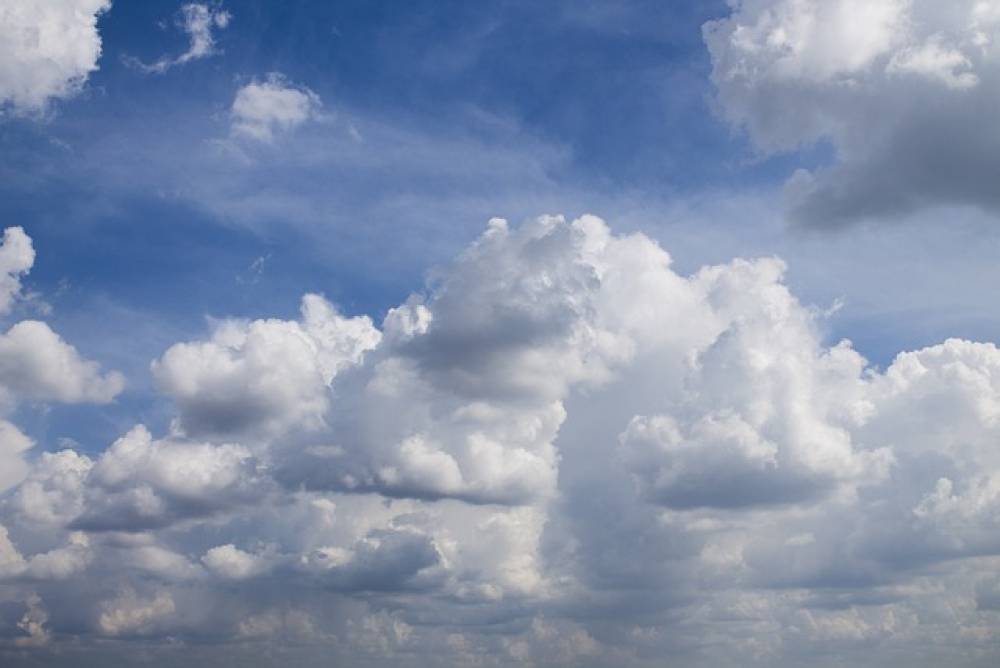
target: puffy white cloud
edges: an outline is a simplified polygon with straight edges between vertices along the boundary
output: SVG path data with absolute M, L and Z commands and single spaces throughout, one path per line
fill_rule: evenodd
M 124 386 L 124 378 L 117 372 L 102 373 L 98 364 L 81 358 L 75 348 L 64 341 L 43 322 L 32 320 L 24 320 L 13 325 L 4 333 L 0 334 L 0 408 L 7 409 L 18 401 L 28 400 L 43 401 L 107 403 L 114 399 Z M 0 250 L 0 315 L 7 313 L 21 292 L 20 278 L 33 266 L 35 255 L 31 240 L 21 227 L 6 228 Z
M 138 425 L 111 445 L 95 462 L 84 481 L 84 511 L 72 522 L 76 527 L 94 531 L 115 530 L 132 531 L 165 526 L 180 520 L 208 516 L 260 498 L 266 490 L 266 482 L 258 470 L 259 464 L 247 448 L 233 444 L 216 445 L 169 440 L 154 440 L 144 425 Z
M 252 81 L 238 90 L 231 108 L 232 124 L 231 129 L 233 135 L 263 142 L 272 142 L 276 134 L 289 131 L 308 121 L 319 117 L 322 104 L 319 96 L 307 87 L 291 84 L 280 74 L 272 73 L 263 81 Z
M 97 363 L 81 358 L 75 348 L 64 341 L 42 321 L 26 320 L 17 323 L 0 336 L 0 390 L 16 399 L 73 403 L 108 403 L 124 388 L 124 378 L 116 371 L 102 373 Z
M 172 58 L 166 56 L 149 65 L 130 57 L 127 62 L 147 72 L 163 73 L 171 68 L 194 60 L 208 57 L 217 53 L 213 31 L 217 29 L 226 29 L 233 16 L 227 11 L 222 9 L 220 5 L 212 5 L 201 3 L 189 3 L 182 6 L 177 16 L 177 26 L 188 35 L 190 43 L 187 51 L 180 55 Z
M 770 259 L 751 264 L 743 262 L 705 270 L 695 277 L 693 288 L 703 290 L 708 302 L 720 305 L 721 318 L 733 318 L 709 346 L 699 350 L 685 379 L 685 395 L 669 415 L 634 418 L 620 438 L 628 464 L 648 496 L 675 507 L 730 506 L 807 501 L 824 495 L 840 482 L 869 482 L 885 475 L 892 458 L 888 449 L 865 452 L 852 442 L 851 430 L 865 423 L 874 408 L 865 394 L 865 361 L 846 341 L 828 349 L 819 345 L 814 313 L 801 306 L 780 282 L 783 265 Z
M 342 317 L 332 305 L 318 295 L 306 295 L 302 301 L 302 321 L 260 320 L 250 322 L 229 320 L 217 323 L 209 341 L 175 344 L 152 364 L 152 372 L 160 388 L 176 400 L 180 409 L 181 426 L 189 434 L 219 434 L 246 433 L 254 429 L 274 433 L 293 427 L 317 428 L 322 425 L 329 401 L 329 386 L 337 374 L 362 360 L 364 353 L 377 345 L 381 335 L 366 316 L 351 318 Z
M 730 16 L 705 24 L 704 37 L 712 58 L 721 115 L 745 132 L 763 153 L 787 151 L 822 141 L 830 141 L 836 152 L 833 166 L 796 174 L 787 185 L 792 217 L 807 223 L 831 224 L 860 218 L 904 214 L 926 206 L 959 204 L 996 210 L 997 201 L 989 174 L 996 172 L 997 139 L 990 122 L 991 105 L 1000 85 L 1000 51 L 996 45 L 1000 20 L 993 0 L 962 0 L 944 4 L 930 0 L 747 0 L 733 3 Z
M 51 100 L 70 96 L 79 91 L 90 73 L 97 69 L 102 47 L 101 38 L 97 28 L 98 17 L 111 6 L 110 0 L 52 0 L 44 3 L 31 0 L 7 0 L 0 9 L 0 108 L 8 107 L 19 113 L 42 112 Z
M 8 313 L 21 290 L 20 278 L 30 270 L 34 263 L 35 255 L 31 240 L 21 227 L 5 228 L 2 242 L 0 242 L 0 315 Z

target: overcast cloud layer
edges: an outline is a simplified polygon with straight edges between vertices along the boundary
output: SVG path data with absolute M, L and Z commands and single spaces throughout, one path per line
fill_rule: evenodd
M 993 223 L 1000 2 L 745 0 L 699 10 L 701 65 L 673 75 L 678 95 L 693 71 L 704 79 L 691 96 L 712 100 L 724 133 L 736 129 L 766 165 L 745 192 L 708 182 L 697 195 L 671 202 L 681 212 L 711 199 L 710 218 L 693 224 L 701 241 L 699 259 L 672 256 L 667 244 L 635 222 L 636 211 L 663 205 L 638 185 L 607 194 L 613 166 L 585 166 L 593 129 L 562 142 L 551 126 L 589 128 L 575 105 L 555 122 L 531 99 L 519 113 L 497 100 L 479 105 L 447 89 L 452 76 L 464 94 L 501 76 L 484 45 L 511 24 L 473 8 L 458 12 L 459 35 L 419 32 L 421 46 L 439 47 L 415 66 L 413 54 L 390 52 L 400 31 L 374 41 L 390 53 L 389 98 L 367 88 L 348 109 L 302 54 L 335 52 L 354 24 L 321 23 L 311 13 L 219 2 L 130 6 L 169 43 L 126 39 L 105 74 L 99 21 L 122 9 L 107 2 L 15 2 L 0 7 L 0 664 L 6 666 L 993 666 L 1000 660 L 1000 349 L 990 340 L 940 337 L 874 362 L 841 333 L 844 301 L 814 305 L 794 281 L 795 260 L 760 250 L 752 238 L 798 234 L 773 225 L 785 214 L 806 226 L 837 227 L 798 275 L 815 276 L 879 256 L 887 274 L 921 263 L 871 249 L 844 223 L 908 218 L 940 234 L 945 206 L 979 208 L 981 214 L 929 252 L 905 236 L 877 238 L 904 257 L 911 250 L 940 255 L 974 247 L 967 273 L 945 276 L 963 256 L 919 268 L 940 283 L 941 300 L 980 307 L 977 316 L 996 313 L 972 293 Z M 667 59 L 643 3 L 576 4 L 547 18 L 597 52 L 619 38 Z M 494 188 L 531 203 L 579 200 L 628 204 L 630 221 L 588 214 L 452 220 L 456 211 L 482 210 Z M 295 36 L 263 64 L 226 65 L 224 41 L 268 10 L 279 11 L 278 32 Z M 422 104 L 397 70 L 422 78 L 436 104 L 429 130 L 397 110 Z M 315 265 L 316 256 L 273 239 L 296 238 L 339 249 L 340 275 Z M 906 334 L 908 306 L 932 295 L 872 300 Z M 73 114 L 92 107 L 130 126 L 101 134 Z M 584 88 L 615 78 L 586 48 L 574 51 L 585 65 Z M 368 285 L 407 279 L 406 290 L 381 302 L 367 296 Z M 140 92 L 172 86 L 161 116 L 144 107 Z M 405 211 L 388 229 L 354 213 Z M 122 84 L 138 93 L 113 109 L 101 105 Z M 438 28 L 428 6 L 400 23 Z M 216 67 L 217 88 L 201 89 L 194 77 Z M 504 7 L 528 26 L 534 3 Z M 739 162 L 747 146 L 700 159 Z M 267 51 L 275 33 L 255 36 L 250 51 Z M 473 225 L 475 234 L 440 236 L 440 228 Z M 854 326 L 859 336 L 893 343 L 885 333 Z M 675 229 L 660 228 L 690 249 L 700 247 Z M 426 278 L 422 283 L 399 267 L 415 263 Z M 222 293 L 218 311 L 198 300 Z

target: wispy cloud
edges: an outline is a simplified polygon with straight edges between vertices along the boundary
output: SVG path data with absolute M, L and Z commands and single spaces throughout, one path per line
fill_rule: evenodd
M 210 5 L 206 4 L 190 3 L 181 7 L 175 24 L 189 37 L 189 49 L 177 57 L 164 56 L 155 62 L 147 64 L 134 57 L 125 56 L 126 63 L 144 72 L 161 74 L 172 68 L 195 60 L 209 57 L 218 53 L 213 32 L 217 29 L 225 29 L 232 19 L 231 13 L 221 8 L 220 4 Z

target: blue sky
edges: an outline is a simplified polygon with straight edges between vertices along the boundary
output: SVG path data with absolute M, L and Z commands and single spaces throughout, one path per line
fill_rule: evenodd
M 997 654 L 996 530 L 1000 479 L 992 449 L 1000 400 L 1000 310 L 988 290 L 1000 279 L 995 104 L 1000 82 L 1000 3 L 963 0 L 944 10 L 930 0 L 464 2 L 172 1 L 0 1 L 0 212 L 6 240 L 0 258 L 0 430 L 0 560 L 0 655 L 20 665 L 62 665 L 69 642 L 112 666 L 137 647 L 159 662 L 254 658 L 254 641 L 305 665 L 332 655 L 350 665 L 476 665 L 647 665 L 668 654 L 684 665 L 800 665 L 832 648 L 832 664 L 887 665 L 896 658 L 992 666 Z M 951 625 L 937 617 L 947 605 L 962 612 Z

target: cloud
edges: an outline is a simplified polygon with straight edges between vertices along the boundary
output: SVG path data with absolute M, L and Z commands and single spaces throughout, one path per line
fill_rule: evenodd
M 263 82 L 253 81 L 238 89 L 230 111 L 232 120 L 231 131 L 233 136 L 269 143 L 280 133 L 288 132 L 308 121 L 319 117 L 322 104 L 318 95 L 305 86 L 296 86 L 290 83 L 280 74 L 272 73 Z
M 104 609 L 98 620 L 99 629 L 104 634 L 112 636 L 127 635 L 140 635 L 154 630 L 156 626 L 171 621 L 176 611 L 174 602 L 169 592 L 160 592 L 150 598 L 143 598 L 130 590 L 104 604 Z
M 312 553 L 307 563 L 312 571 L 322 575 L 322 581 L 335 588 L 350 591 L 400 591 L 416 585 L 415 581 L 422 572 L 439 564 L 441 557 L 431 536 L 410 528 L 396 528 L 389 530 L 374 530 L 349 548 L 322 548 Z
M 173 58 L 164 56 L 152 64 L 145 64 L 134 58 L 126 58 L 127 63 L 146 72 L 161 74 L 172 68 L 195 60 L 209 57 L 217 53 L 213 31 L 217 29 L 225 29 L 232 19 L 232 15 L 218 4 L 212 5 L 201 3 L 189 3 L 182 6 L 177 17 L 177 25 L 189 37 L 189 46 L 186 52 Z
M 102 372 L 98 363 L 81 358 L 75 348 L 61 339 L 46 323 L 34 320 L 25 320 L 16 323 L 0 336 L 0 410 L 6 412 L 22 401 L 56 401 L 66 403 L 109 403 L 124 388 L 124 378 L 116 371 Z M 0 316 L 10 311 L 14 302 L 21 294 L 21 277 L 28 272 L 34 263 L 35 255 L 31 239 L 20 227 L 6 228 L 0 250 Z
M 434 271 L 426 286 L 386 314 L 380 330 L 365 318 L 345 318 L 322 298 L 307 295 L 300 320 L 223 321 L 205 341 L 176 344 L 153 367 L 162 388 L 175 402 L 179 420 L 164 439 L 138 425 L 94 457 L 70 450 L 42 454 L 0 500 L 0 591 L 17 603 L 10 628 L 29 611 L 29 595 L 47 615 L 36 634 L 70 655 L 88 650 L 61 642 L 63 637 L 141 636 L 230 653 L 263 637 L 280 652 L 308 644 L 329 661 L 378 665 L 418 656 L 430 665 L 476 664 L 492 657 L 511 664 L 652 666 L 669 654 L 685 665 L 802 665 L 820 653 L 856 658 L 858 665 L 881 665 L 899 659 L 955 664 L 970 646 L 990 663 L 996 658 L 996 566 L 1000 557 L 1000 352 L 995 345 L 955 339 L 901 354 L 883 369 L 872 366 L 846 341 L 828 341 L 829 314 L 801 303 L 785 283 L 785 265 L 779 258 L 740 259 L 681 275 L 664 249 L 642 234 L 617 234 L 592 215 L 571 221 L 549 215 L 514 228 L 497 219 L 453 262 Z
M 20 279 L 30 270 L 34 263 L 35 255 L 31 240 L 21 227 L 5 228 L 2 242 L 0 242 L 0 315 L 4 315 L 10 311 L 15 300 L 19 297 L 21 289 Z
M 28 475 L 29 467 L 23 458 L 23 454 L 33 446 L 32 440 L 22 433 L 16 426 L 5 420 L 0 420 L 0 493 L 17 485 Z
M 77 528 L 94 531 L 135 531 L 166 526 L 186 518 L 208 516 L 254 500 L 267 490 L 251 452 L 247 448 L 233 444 L 214 445 L 171 441 L 155 441 L 144 425 L 138 425 L 116 441 L 95 461 L 86 478 L 83 512 L 71 523 Z
M 88 564 L 92 556 L 90 550 L 89 540 L 84 533 L 71 533 L 66 546 L 43 553 L 36 554 L 27 559 L 23 557 L 10 540 L 7 529 L 0 524 L 0 579 L 59 580 L 65 580 L 82 572 Z
M 69 97 L 80 91 L 90 73 L 97 69 L 102 47 L 101 38 L 97 28 L 98 17 L 111 6 L 110 0 L 58 0 L 54 2 L 39 3 L 32 0 L 10 0 L 0 11 L 0 109 L 7 108 L 18 114 L 43 112 L 52 100 Z
M 232 544 L 215 547 L 207 551 L 200 561 L 214 574 L 222 578 L 238 580 L 249 578 L 263 573 L 269 568 L 266 559 L 239 549 Z
M 103 373 L 97 363 L 81 358 L 75 348 L 64 341 L 42 321 L 26 320 L 15 324 L 7 332 L 0 334 L 0 396 L 16 398 L 20 400 L 55 401 L 66 403 L 109 403 L 124 388 L 124 379 L 117 371 Z
M 998 203 L 988 175 L 996 172 L 996 139 L 988 130 L 990 103 L 1000 85 L 1000 54 L 997 44 L 1000 16 L 993 1 L 964 0 L 943 6 L 932 0 L 860 2 L 856 0 L 751 0 L 733 4 L 730 16 L 705 24 L 703 37 L 711 55 L 720 112 L 729 123 L 745 132 L 764 155 L 790 151 L 825 141 L 834 148 L 833 165 L 796 173 L 788 182 L 787 192 L 791 218 L 811 225 L 835 225 L 866 218 L 904 215 L 924 208 L 946 205 L 968 205 L 996 212 Z
M 377 345 L 381 336 L 368 317 L 345 318 L 320 295 L 306 295 L 301 302 L 302 321 L 260 320 L 250 322 L 227 320 L 216 323 L 210 341 L 175 344 L 152 364 L 152 372 L 161 390 L 176 400 L 180 410 L 180 424 L 188 434 L 244 434 L 256 429 L 276 433 L 294 427 L 315 429 L 322 425 L 329 403 L 328 389 L 337 374 L 362 361 L 364 353 Z
M 8 507 L 19 521 L 29 526 L 45 527 L 49 528 L 63 526 L 79 515 L 83 509 L 85 480 L 94 462 L 89 458 L 69 449 L 54 453 L 45 452 L 34 462 L 29 474 L 10 498 Z

